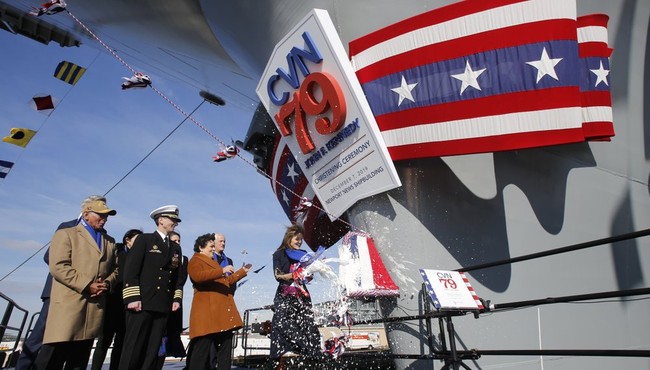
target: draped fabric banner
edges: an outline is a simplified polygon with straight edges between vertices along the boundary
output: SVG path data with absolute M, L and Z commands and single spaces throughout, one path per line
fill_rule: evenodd
M 609 85 L 604 71 L 610 67 L 603 52 L 598 56 L 601 66 L 579 47 L 575 0 L 488 0 L 461 2 L 427 12 L 394 24 L 350 42 L 349 47 L 350 57 L 393 160 L 509 150 L 577 142 L 593 138 L 600 139 L 614 135 L 612 125 L 594 132 L 590 125 L 613 121 L 600 108 L 608 105 L 604 96 L 609 94 Z M 599 98 L 589 99 L 593 86 L 588 87 L 587 77 L 595 83 Z M 603 41 L 602 21 L 598 20 L 597 33 Z M 583 21 L 586 27 L 596 21 L 589 18 Z M 581 108 L 588 103 L 588 109 Z
M 352 63 L 393 160 L 511 150 L 594 140 L 607 141 L 614 135 L 612 104 L 609 76 L 611 49 L 608 43 L 607 16 L 600 14 L 577 17 L 576 0 L 485 0 L 460 2 L 424 13 L 389 26 L 350 42 L 349 52 Z M 283 140 L 277 145 L 270 175 L 297 193 L 297 197 L 274 183 L 274 191 L 290 220 L 304 224 L 310 245 L 331 245 L 348 230 L 343 224 L 325 222 L 319 209 L 300 207 L 301 197 L 320 207 L 319 201 Z M 330 241 L 313 242 L 312 229 L 321 227 L 330 232 Z
M 609 16 L 602 14 L 591 15 L 578 17 L 578 37 L 581 66 L 580 88 L 583 119 L 583 129 L 587 140 L 600 140 L 609 141 L 614 134 L 612 104 L 610 86 L 608 78 L 610 69 L 609 60 L 612 50 L 608 45 L 608 36 L 607 27 Z
M 271 183 L 274 192 L 285 213 L 290 220 L 303 226 L 305 230 L 304 239 L 309 246 L 314 248 L 320 245 L 330 246 L 340 239 L 349 229 L 348 225 L 338 220 L 332 222 L 322 210 L 321 203 L 308 182 L 303 172 L 283 139 L 278 135 L 274 153 L 271 159 L 270 171 Z M 312 205 L 306 206 L 300 202 L 305 199 Z
M 300 166 L 311 188 L 318 197 L 327 216 L 334 222 L 359 200 L 399 187 L 401 182 L 377 124 L 353 69 L 337 29 L 326 10 L 313 8 L 301 21 L 297 22 L 274 47 L 256 88 L 257 95 Z
M 345 235 L 339 249 L 339 277 L 340 281 L 345 287 L 347 296 L 357 298 L 366 298 L 395 296 L 399 296 L 399 290 L 389 274 L 379 254 L 376 249 L 372 238 L 363 234 L 354 232 L 350 232 Z

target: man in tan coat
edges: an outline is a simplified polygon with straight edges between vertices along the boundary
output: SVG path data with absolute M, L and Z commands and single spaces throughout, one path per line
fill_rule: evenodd
M 102 325 L 106 294 L 116 277 L 116 250 L 114 239 L 105 233 L 104 227 L 109 215 L 115 215 L 117 211 L 107 208 L 105 197 L 91 196 L 82 202 L 81 216 L 79 222 L 76 226 L 57 230 L 52 239 L 49 252 L 49 265 L 53 280 L 50 307 L 44 337 L 44 346 L 52 346 L 52 351 L 40 351 L 35 363 L 36 369 L 62 369 L 64 365 L 68 369 L 86 369 L 94 340 L 100 332 Z

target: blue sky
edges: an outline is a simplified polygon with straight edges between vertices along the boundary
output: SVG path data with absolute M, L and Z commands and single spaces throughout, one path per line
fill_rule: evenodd
M 15 162 L 13 169 L 0 183 L 0 277 L 4 276 L 48 243 L 57 225 L 78 215 L 81 200 L 90 194 L 104 194 L 185 118 L 151 89 L 120 90 L 122 79 L 132 73 L 112 56 L 95 47 L 63 48 L 54 42 L 47 46 L 22 36 L 0 31 L 0 45 L 3 51 L 0 62 L 0 135 L 7 136 L 12 127 L 30 128 L 39 131 L 26 148 L 0 142 L 0 160 Z M 183 253 L 191 257 L 193 242 L 198 235 L 218 231 L 226 234 L 228 255 L 239 265 L 243 262 L 242 249 L 248 252 L 246 261 L 258 268 L 268 264 L 259 274 L 251 274 L 250 280 L 237 291 L 236 300 L 241 313 L 244 309 L 271 304 L 276 282 L 272 278 L 271 255 L 281 241 L 284 229 L 289 223 L 273 194 L 268 180 L 247 163 L 238 158 L 215 164 L 211 158 L 221 148 L 220 144 L 188 119 L 181 127 L 132 173 L 107 195 L 109 206 L 119 211 L 106 225 L 108 232 L 118 241 L 129 228 L 139 228 L 146 232 L 153 232 L 154 224 L 148 215 L 151 210 L 166 204 L 178 204 L 183 221 L 176 230 L 182 234 Z M 32 313 L 40 309 L 40 294 L 48 268 L 42 261 L 44 249 L 24 265 L 0 282 L 0 291 Z M 205 102 L 194 115 L 195 119 L 223 141 L 244 138 L 253 112 L 232 106 L 218 107 Z M 194 110 L 202 101 L 198 90 L 143 70 L 152 77 L 153 84 L 186 112 Z M 63 59 L 85 67 L 87 71 L 74 87 L 53 77 L 54 68 Z M 33 109 L 28 102 L 36 94 L 52 94 L 60 103 L 49 117 Z M 312 291 L 315 302 L 332 299 L 330 284 L 316 280 Z M 185 307 L 186 325 L 191 301 L 191 284 L 188 279 L 185 289 Z M 335 258 L 336 248 L 331 248 L 325 255 Z

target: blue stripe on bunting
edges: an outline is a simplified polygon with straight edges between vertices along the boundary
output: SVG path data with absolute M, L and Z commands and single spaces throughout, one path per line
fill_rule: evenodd
M 376 116 L 414 108 L 516 92 L 557 87 L 578 86 L 580 65 L 578 55 L 578 44 L 574 39 L 565 41 L 552 41 L 499 49 L 459 58 L 424 65 L 389 75 L 367 83 L 362 86 L 373 112 Z M 545 75 L 538 84 L 536 81 L 537 69 L 525 63 L 539 60 L 545 47 L 550 58 L 564 58 L 554 67 L 559 81 Z M 450 76 L 464 72 L 468 60 L 473 71 L 486 68 L 486 71 L 479 76 L 478 80 L 481 90 L 469 87 L 460 95 L 461 81 Z M 398 108 L 398 95 L 390 89 L 400 87 L 402 75 L 408 84 L 419 83 L 412 91 L 415 102 L 405 99 Z

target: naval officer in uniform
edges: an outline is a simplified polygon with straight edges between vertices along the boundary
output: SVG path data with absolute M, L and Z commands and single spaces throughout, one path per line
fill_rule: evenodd
M 123 297 L 126 308 L 126 330 L 119 370 L 146 370 L 154 368 L 158 352 L 170 312 L 179 310 L 182 300 L 182 288 L 179 277 L 180 266 L 182 259 L 181 247 L 176 243 L 169 240 L 168 236 L 181 220 L 178 207 L 173 204 L 154 209 L 150 214 L 157 227 L 154 232 L 139 235 L 127 255 L 124 268 L 123 283 Z

